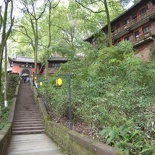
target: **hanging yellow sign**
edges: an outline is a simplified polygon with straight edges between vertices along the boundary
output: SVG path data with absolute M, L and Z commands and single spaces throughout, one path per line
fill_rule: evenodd
M 56 81 L 56 86 L 60 86 L 58 87 L 62 86 L 62 79 L 61 78 L 57 78 Z

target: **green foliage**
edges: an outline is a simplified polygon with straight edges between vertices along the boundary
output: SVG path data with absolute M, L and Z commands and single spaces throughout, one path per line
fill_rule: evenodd
M 99 50 L 93 50 L 88 47 L 83 60 L 78 58 L 72 59 L 66 64 L 62 65 L 59 73 L 72 73 L 72 105 L 74 122 L 81 121 L 90 124 L 94 133 L 94 136 L 99 138 L 99 140 L 117 148 L 121 149 L 128 154 L 133 155 L 137 154 L 148 155 L 153 155 L 155 152 L 154 146 L 155 142 L 155 128 L 154 124 L 155 116 L 152 107 L 155 107 L 154 101 L 155 91 L 155 83 L 154 78 L 155 74 L 154 69 L 154 63 L 145 63 L 132 54 L 132 45 L 128 42 L 123 42 L 118 45 L 118 47 L 113 48 L 104 47 Z M 55 115 L 58 121 L 62 117 L 68 117 L 68 81 L 63 76 L 63 85 L 60 89 L 55 86 L 55 82 L 57 75 L 48 78 L 48 97 L 50 109 Z M 45 92 L 46 86 L 40 91 Z
M 118 53 L 124 55 L 132 52 L 133 50 L 133 43 L 129 41 L 122 41 L 124 42 L 119 42 L 118 46 L 116 46 L 116 49 Z
M 66 78 L 62 76 L 63 82 L 63 86 L 58 89 L 55 85 L 55 81 L 59 73 L 63 73 L 64 74 L 70 72 L 72 75 L 72 96 L 73 122 L 82 121 L 88 123 L 92 128 L 95 133 L 94 137 L 98 137 L 102 141 L 108 144 L 123 150 L 128 154 L 133 155 L 138 154 L 147 155 L 151 155 L 155 154 L 154 146 L 155 144 L 155 139 L 154 114 L 151 107 L 155 107 L 154 101 L 155 91 L 155 83 L 154 78 L 155 74 L 154 69 L 154 63 L 149 63 L 147 64 L 134 56 L 133 51 L 133 45 L 129 41 L 120 42 L 117 47 L 106 47 L 103 40 L 104 36 L 102 33 L 97 33 L 94 37 L 96 38 L 97 44 L 96 48 L 92 48 L 90 44 L 82 42 L 81 38 L 85 39 L 98 29 L 105 25 L 107 21 L 105 14 L 95 14 L 81 7 L 72 1 L 70 2 L 68 7 L 59 6 L 52 10 L 50 22 L 48 20 L 48 15 L 47 11 L 38 24 L 39 32 L 38 57 L 46 59 L 45 55 L 49 55 L 58 51 L 64 56 L 70 57 L 70 61 L 62 66 L 57 74 L 45 77 L 40 77 L 39 80 L 43 82 L 43 86 L 39 88 L 39 92 L 47 105 L 47 102 L 51 113 L 53 113 L 58 121 L 62 117 L 68 118 L 68 82 Z M 27 31 L 29 36 L 25 41 L 24 33 L 26 33 L 23 29 L 14 35 L 18 42 L 22 42 L 21 46 L 16 48 L 23 51 L 23 56 L 26 51 L 31 51 L 30 46 L 33 42 L 32 31 L 28 24 Z M 112 0 L 110 0 L 108 4 L 110 13 L 112 19 L 122 11 L 119 4 Z M 104 6 L 101 0 L 93 4 L 96 10 L 102 10 Z M 25 26 L 28 19 L 25 15 L 21 23 Z M 49 38 L 48 30 L 50 25 L 51 31 L 51 41 Z M 85 1 L 81 1 L 84 5 L 95 1 Z M 83 56 L 80 58 L 75 55 L 79 53 Z M 26 52 L 30 55 L 33 55 L 33 52 Z M 53 46 L 48 47 L 49 40 L 51 45 Z
M 12 99 L 14 97 L 15 91 L 17 85 L 19 80 L 19 76 L 15 74 L 9 74 L 8 77 L 8 90 L 7 91 L 8 95 L 8 99 Z
M 120 126 L 121 127 L 115 126 L 109 127 L 102 130 L 101 132 L 101 136 L 104 137 L 106 143 L 116 147 L 117 148 L 121 148 L 122 150 L 128 154 L 133 155 L 138 154 L 139 152 L 144 155 L 144 154 L 147 155 L 153 154 L 155 150 L 154 149 L 154 145 L 148 142 L 147 144 L 146 142 L 147 136 L 141 131 L 137 129 L 134 128 L 133 124 L 135 124 L 131 121 L 127 121 L 129 122 L 124 122 L 124 125 Z
M 9 89 L 8 87 L 7 99 L 8 103 L 8 107 L 4 107 L 4 98 L 2 95 L 0 98 L 0 104 L 1 102 L 0 106 L 1 110 L 0 108 L 0 130 L 4 127 L 8 120 L 9 110 L 11 105 L 12 99 L 14 96 L 16 87 L 19 79 L 18 79 L 19 77 L 17 75 L 13 74 L 9 74 L 8 77 L 8 85 Z
M 1 107 L 0 108 L 1 108 L 0 117 L 0 129 L 1 131 L 7 122 L 8 120 L 8 113 L 9 115 L 8 111 L 9 112 L 10 103 L 9 105 L 6 109 L 6 106 L 5 108 L 3 104 Z
M 104 32 L 103 34 L 102 31 L 99 31 L 94 34 L 95 43 L 94 47 L 95 45 L 95 48 L 99 49 L 105 46 L 103 42 L 103 41 L 105 38 Z

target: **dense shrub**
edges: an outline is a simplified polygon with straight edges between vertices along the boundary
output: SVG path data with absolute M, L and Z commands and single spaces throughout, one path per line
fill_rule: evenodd
M 155 96 L 155 83 L 154 79 L 155 75 L 154 66 L 154 62 L 145 63 L 138 58 L 136 58 L 132 52 L 132 46 L 129 42 L 125 42 L 114 48 L 103 47 L 96 53 L 92 54 L 87 51 L 86 59 L 81 60 L 71 61 L 61 67 L 60 73 L 66 73 L 70 71 L 72 74 L 72 106 L 74 118 L 74 122 L 79 121 L 87 122 L 95 131 L 95 137 L 104 142 L 112 146 L 117 147 L 132 155 L 140 154 L 145 155 L 151 155 L 155 154 L 155 128 L 154 124 L 155 116 L 151 108 L 155 106 L 154 102 Z M 55 80 L 57 76 L 48 78 L 48 82 L 50 83 L 50 87 L 47 87 L 51 111 L 55 113 L 58 118 L 64 116 L 68 117 L 68 83 L 63 76 L 63 85 L 60 89 L 55 87 Z M 41 91 L 45 93 L 45 86 Z
M 18 76 L 14 74 L 9 74 L 8 77 L 8 84 L 7 95 L 8 107 L 4 107 L 4 94 L 1 94 L 0 101 L 0 109 L 1 107 L 0 112 L 0 130 L 4 127 L 7 122 L 9 113 L 10 106 L 12 101 L 13 95 L 14 97 L 16 87 L 18 82 Z

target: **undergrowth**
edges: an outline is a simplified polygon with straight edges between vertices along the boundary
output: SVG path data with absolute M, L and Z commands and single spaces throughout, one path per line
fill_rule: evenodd
M 13 95 L 14 97 L 16 87 L 18 82 L 18 76 L 13 74 L 9 74 L 8 77 L 8 85 L 7 96 L 8 106 L 6 107 L 4 107 L 4 94 L 1 94 L 0 101 L 0 129 L 1 131 L 6 124 L 8 120 L 9 112 L 12 101 Z
M 154 104 L 155 96 L 155 79 L 154 62 L 146 63 L 135 57 L 132 51 L 132 44 L 125 42 L 116 47 L 110 48 L 106 47 L 99 50 L 96 50 L 94 56 L 92 52 L 87 51 L 85 59 L 75 59 L 62 66 L 61 69 L 57 75 L 47 77 L 45 85 L 38 90 L 47 97 L 50 110 L 55 114 L 57 118 L 64 117 L 69 117 L 68 110 L 68 82 L 66 78 L 62 76 L 63 82 L 63 86 L 58 89 L 55 85 L 55 81 L 59 73 L 63 73 L 64 74 L 70 72 L 72 75 L 71 79 L 72 81 L 72 102 L 73 122 L 85 122 L 90 125 L 92 129 L 95 129 L 94 138 L 95 138 L 112 146 L 120 149 L 130 155 L 155 155 L 155 102 Z

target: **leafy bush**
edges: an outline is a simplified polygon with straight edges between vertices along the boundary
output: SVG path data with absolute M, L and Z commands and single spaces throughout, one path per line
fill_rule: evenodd
M 9 86 L 7 93 L 7 95 L 8 107 L 4 107 L 4 94 L 2 94 L 2 96 L 0 98 L 0 104 L 1 102 L 0 107 L 1 108 L 0 111 L 1 109 L 0 114 L 0 130 L 4 127 L 7 122 L 9 113 L 9 111 L 11 104 L 13 96 L 14 96 L 16 87 L 18 82 L 18 76 L 14 74 L 9 74 L 8 77 L 8 88 Z
M 152 107 L 155 107 L 154 101 L 155 91 L 155 83 L 154 78 L 155 74 L 154 67 L 154 63 L 145 63 L 133 55 L 132 50 L 132 46 L 129 42 L 125 42 L 114 48 L 104 47 L 94 54 L 87 51 L 86 59 L 82 60 L 73 60 L 62 66 L 60 72 L 65 73 L 69 72 L 72 73 L 72 105 L 74 122 L 78 121 L 79 122 L 83 121 L 89 124 L 95 132 L 95 137 L 108 144 L 123 150 L 128 154 L 133 155 L 139 154 L 146 155 L 151 155 L 155 154 L 155 150 L 154 146 L 155 142 L 155 124 L 154 120 L 155 120 L 154 112 L 152 111 Z M 49 76 L 48 80 L 50 84 L 47 85 L 50 107 L 54 112 L 58 118 L 64 116 L 68 117 L 68 82 L 63 77 L 63 85 L 60 89 L 55 87 L 55 83 L 56 75 L 50 78 Z M 45 92 L 45 88 L 42 88 L 41 92 Z

